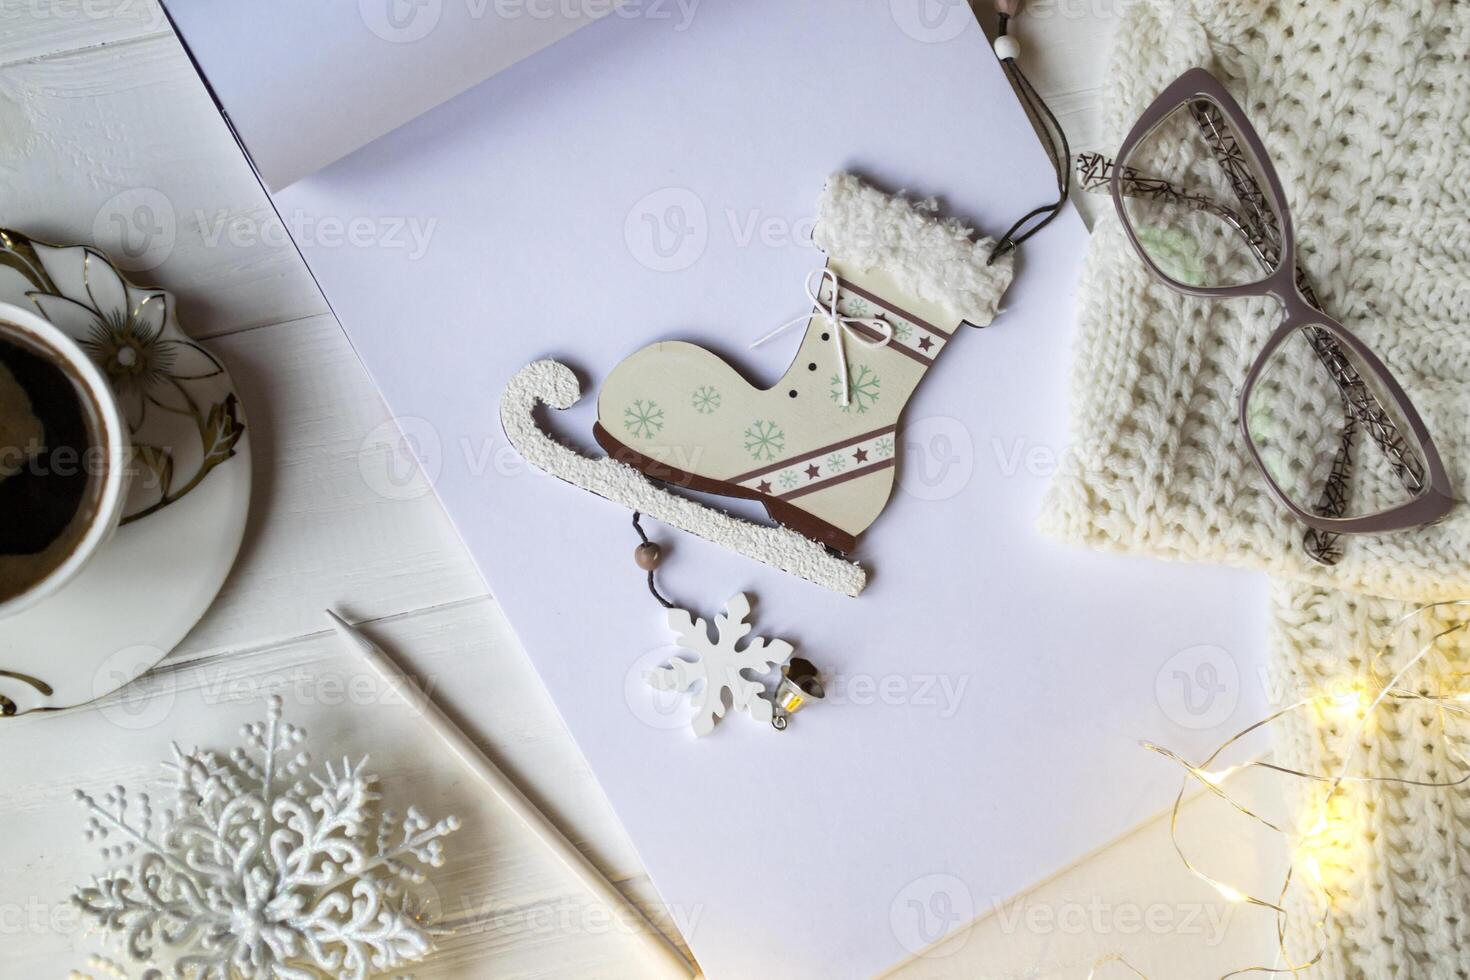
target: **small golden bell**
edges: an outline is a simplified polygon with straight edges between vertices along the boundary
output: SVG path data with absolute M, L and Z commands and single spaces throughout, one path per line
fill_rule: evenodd
M 775 694 L 775 712 L 771 723 L 779 730 L 785 730 L 789 716 L 800 710 L 808 703 L 823 700 L 825 695 L 817 669 L 808 659 L 797 657 L 782 667 L 782 677 Z

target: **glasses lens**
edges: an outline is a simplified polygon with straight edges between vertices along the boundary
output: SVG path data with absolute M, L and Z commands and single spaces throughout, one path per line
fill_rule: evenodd
M 1376 372 L 1352 352 L 1329 326 L 1298 329 L 1271 354 L 1246 401 L 1246 431 L 1276 486 L 1301 509 L 1324 517 L 1349 518 L 1370 516 L 1390 510 L 1419 496 L 1427 482 L 1423 450 L 1406 424 L 1399 405 Z
M 1162 273 L 1181 284 L 1199 287 L 1243 286 L 1259 282 L 1279 266 L 1282 240 L 1280 223 L 1264 179 L 1234 129 L 1213 101 L 1199 100 L 1179 106 L 1118 163 L 1123 167 L 1123 214 L 1147 256 Z

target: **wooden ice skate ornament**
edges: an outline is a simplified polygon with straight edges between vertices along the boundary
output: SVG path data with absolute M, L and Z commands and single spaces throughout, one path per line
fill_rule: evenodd
M 902 413 L 916 387 L 964 326 L 988 326 L 1012 277 L 1012 257 L 958 222 L 937 217 L 938 204 L 882 193 L 846 173 L 831 176 L 820 202 L 813 241 L 827 254 L 827 265 L 808 279 L 808 311 L 757 342 L 764 342 L 803 322 L 806 330 L 791 367 L 774 387 L 757 391 L 727 362 L 702 347 L 682 342 L 656 343 L 637 352 L 617 366 L 601 387 L 594 436 L 610 457 L 594 460 L 565 448 L 540 429 L 532 415 L 537 402 L 567 409 L 581 396 L 572 372 L 554 361 L 538 361 L 515 375 L 502 400 L 502 423 L 511 442 L 530 463 L 584 489 L 834 591 L 856 596 L 865 585 L 865 571 L 842 557 L 886 507 L 894 486 Z M 652 481 L 694 491 L 757 501 L 781 527 L 771 527 L 738 518 L 657 486 Z

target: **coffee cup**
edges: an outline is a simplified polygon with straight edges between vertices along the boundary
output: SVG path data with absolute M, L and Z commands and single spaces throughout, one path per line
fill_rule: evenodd
M 130 434 L 113 390 L 104 375 L 78 343 L 32 311 L 0 303 L 0 620 L 20 612 L 55 594 L 76 577 L 111 537 L 120 522 L 126 499 L 131 456 Z

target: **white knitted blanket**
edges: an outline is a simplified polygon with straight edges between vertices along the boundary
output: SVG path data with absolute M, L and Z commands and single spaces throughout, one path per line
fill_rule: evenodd
M 1125 7 L 1111 71 L 1104 152 L 1115 152 L 1127 130 L 1162 88 L 1190 66 L 1208 66 L 1231 88 L 1261 133 L 1282 178 L 1295 221 L 1301 261 L 1328 310 L 1372 346 L 1404 385 L 1430 428 L 1457 490 L 1465 486 L 1470 419 L 1470 4 L 1440 0 L 1276 0 L 1136 0 Z M 1439 525 L 1408 533 L 1344 539 L 1345 558 L 1332 569 L 1315 563 L 1301 547 L 1302 527 L 1268 493 L 1252 464 L 1236 423 L 1236 392 L 1274 323 L 1249 301 L 1212 302 L 1184 298 L 1153 282 L 1110 215 L 1098 223 L 1081 291 L 1081 325 L 1074 396 L 1074 441 L 1053 489 L 1043 526 L 1063 538 L 1102 547 L 1257 568 L 1303 581 L 1405 599 L 1470 596 L 1470 507 L 1459 506 Z
M 1470 2 L 1450 0 L 1134 0 L 1121 7 L 1102 152 L 1113 155 L 1132 124 L 1160 90 L 1189 67 L 1207 66 L 1232 90 L 1262 135 L 1283 181 L 1296 228 L 1300 258 L 1327 310 L 1371 345 L 1405 387 L 1429 426 L 1460 498 L 1464 493 L 1470 434 Z M 1267 493 L 1236 424 L 1238 388 L 1273 324 L 1261 303 L 1185 299 L 1151 280 L 1110 212 L 1097 226 L 1082 284 L 1071 445 L 1051 492 L 1041 526 L 1061 539 L 1100 548 L 1261 569 L 1276 575 L 1272 656 L 1283 694 L 1320 693 L 1352 680 L 1392 620 L 1427 599 L 1470 597 L 1470 507 L 1462 503 L 1438 526 L 1382 536 L 1343 538 L 1344 558 L 1333 568 L 1314 563 L 1302 548 L 1302 527 Z M 1466 977 L 1470 972 L 1470 800 L 1467 792 L 1360 783 L 1353 800 L 1356 829 L 1335 887 L 1341 895 L 1320 977 Z M 1376 775 L 1458 777 L 1436 730 L 1415 709 L 1387 709 L 1366 739 L 1363 763 Z M 1320 719 L 1302 715 L 1279 729 L 1278 761 L 1310 772 L 1332 772 L 1342 749 Z M 1462 636 L 1424 674 L 1432 683 L 1463 679 Z M 1298 953 L 1313 947 L 1310 912 L 1300 909 L 1291 944 Z

